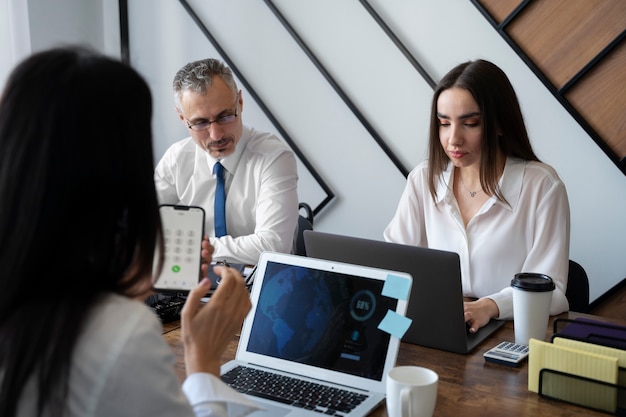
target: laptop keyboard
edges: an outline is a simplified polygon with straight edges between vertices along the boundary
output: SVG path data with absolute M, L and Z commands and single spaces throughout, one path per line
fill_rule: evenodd
M 351 391 L 328 386 L 283 375 L 243 366 L 238 366 L 221 376 L 222 380 L 236 390 L 245 394 L 275 401 L 328 415 L 342 416 L 348 413 L 366 399 L 368 395 Z

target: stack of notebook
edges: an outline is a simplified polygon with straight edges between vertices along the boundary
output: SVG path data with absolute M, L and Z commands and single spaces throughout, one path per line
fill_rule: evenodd
M 543 396 L 584 406 L 596 410 L 622 415 L 626 410 L 626 327 L 606 323 L 593 320 L 579 318 L 574 320 L 566 319 L 556 319 L 554 323 L 554 332 L 551 343 L 533 339 L 529 343 L 530 350 L 529 359 L 528 389 Z

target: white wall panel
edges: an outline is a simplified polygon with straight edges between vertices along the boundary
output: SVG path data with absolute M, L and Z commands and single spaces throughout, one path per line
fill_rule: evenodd
M 190 4 L 308 159 L 336 194 L 335 200 L 319 215 L 316 225 L 317 230 L 381 239 L 382 231 L 392 216 L 404 184 L 404 178 L 350 109 L 265 4 L 257 0 L 192 0 Z M 456 64 L 470 59 L 485 58 L 505 69 L 518 93 L 533 143 L 540 158 L 555 166 L 565 182 L 570 196 L 572 219 L 571 257 L 585 266 L 592 278 L 591 299 L 600 295 L 623 277 L 626 268 L 621 240 L 626 228 L 623 221 L 589 221 L 590 216 L 598 219 L 619 218 L 622 208 L 626 206 L 626 192 L 611 193 L 597 184 L 607 184 L 609 190 L 624 190 L 626 180 L 545 88 L 537 78 L 470 2 L 455 0 L 426 1 L 422 0 L 370 0 L 370 4 L 432 77 L 437 80 Z M 315 0 L 274 0 L 274 4 L 343 91 L 408 170 L 425 156 L 430 102 L 432 90 L 388 38 L 359 1 Z M 163 97 L 175 70 L 189 60 L 216 53 L 175 1 L 130 0 L 131 7 L 142 6 L 131 19 L 131 30 L 140 32 L 158 46 L 135 47 L 131 53 L 133 63 L 143 69 L 156 66 L 147 76 L 161 87 L 155 88 L 157 153 L 162 152 L 165 146 L 186 134 L 173 115 L 170 96 Z M 271 124 L 245 94 L 245 123 L 274 131 Z M 315 186 L 314 181 L 302 180 L 299 192 L 305 197 Z M 598 203 L 609 195 L 611 201 L 599 210 Z
M 394 211 L 406 179 L 265 4 L 258 0 L 192 0 L 188 2 L 278 121 L 337 197 L 316 217 L 316 230 L 379 239 Z M 624 211 L 626 204 L 626 179 L 468 0 L 368 0 L 371 5 L 433 79 L 438 80 L 453 66 L 468 59 L 485 58 L 501 66 L 510 78 L 518 94 L 534 146 L 540 158 L 556 168 L 568 188 L 572 218 L 571 256 L 586 268 L 590 278 L 592 301 L 625 277 L 626 267 L 623 239 L 626 234 Z M 275 4 L 338 84 L 401 161 L 409 169 L 425 156 L 431 88 L 403 57 L 358 0 L 274 0 Z M 150 82 L 155 102 L 154 116 L 155 158 L 159 158 L 168 145 L 188 134 L 174 113 L 171 82 L 176 70 L 188 61 L 218 54 L 177 0 L 129 0 L 131 62 Z M 57 0 L 64 6 L 53 11 L 44 0 L 28 0 L 31 18 L 28 43 L 42 49 L 60 41 L 87 42 L 114 52 L 116 37 L 110 31 L 118 9 L 116 1 Z M 244 123 L 279 133 L 248 92 L 244 89 Z M 299 163 L 301 201 L 316 202 L 325 196 L 312 175 Z M 0 44 L 3 49 L 0 63 L 13 62 L 5 57 L 15 52 L 9 41 L 9 29 L 2 25 Z M 0 77 L 9 70 L 2 67 Z M 8 10 L 6 2 L 0 12 Z M 103 24 L 97 19 L 103 13 Z

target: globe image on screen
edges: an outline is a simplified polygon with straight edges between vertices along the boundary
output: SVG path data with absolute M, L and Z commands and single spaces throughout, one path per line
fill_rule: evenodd
M 301 359 L 312 353 L 326 331 L 333 312 L 332 298 L 328 286 L 323 278 L 302 270 L 292 269 L 286 269 L 281 271 L 273 277 L 264 290 L 273 295 L 269 297 L 262 297 L 259 301 L 259 307 L 267 319 L 271 322 L 270 326 L 276 342 L 276 348 L 281 357 L 297 358 Z M 279 300 L 271 303 L 267 300 Z

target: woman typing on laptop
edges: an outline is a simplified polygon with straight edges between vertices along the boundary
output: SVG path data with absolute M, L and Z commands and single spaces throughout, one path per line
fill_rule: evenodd
M 241 325 L 250 307 L 249 295 L 239 273 L 229 268 L 215 268 L 223 280 L 207 305 L 200 307 L 200 298 L 209 291 L 210 283 L 206 279 L 190 292 L 181 319 L 187 377 L 182 388 L 174 369 L 175 356 L 162 336 L 162 328 L 156 316 L 142 301 L 152 290 L 153 260 L 157 246 L 163 254 L 163 237 L 153 179 L 153 157 L 151 141 L 151 96 L 147 84 L 131 67 L 87 50 L 66 48 L 33 54 L 13 70 L 0 101 L 0 309 L 0 417 L 65 417 L 212 416 L 241 415 L 257 406 L 219 380 L 220 356 Z M 205 243 L 203 254 L 208 261 L 213 249 Z
M 553 168 L 539 161 L 531 146 L 515 92 L 506 75 L 495 65 L 483 59 L 457 65 L 436 86 L 432 102 L 429 142 L 429 158 L 412 170 L 394 216 L 384 232 L 386 241 L 458 252 L 461 262 L 463 292 L 471 301 L 465 301 L 465 317 L 472 333 L 487 324 L 491 318 L 513 319 L 511 280 L 518 272 L 540 272 L 551 277 L 556 285 L 551 304 L 551 315 L 569 310 L 565 294 L 568 270 L 570 226 L 569 204 L 565 187 Z

